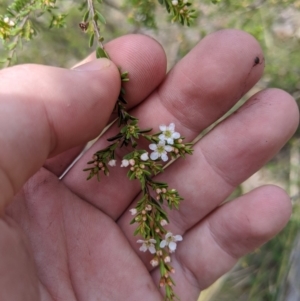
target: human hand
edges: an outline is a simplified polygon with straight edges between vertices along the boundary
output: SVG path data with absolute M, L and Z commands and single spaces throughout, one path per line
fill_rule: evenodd
M 0 71 L 0 121 L 1 127 L 0 178 L 2 218 L 0 222 L 0 300 L 11 301 L 131 300 L 157 301 L 163 298 L 157 288 L 159 272 L 151 267 L 149 254 L 141 252 L 133 234 L 134 225 L 128 225 L 132 217 L 129 212 L 139 195 L 139 184 L 126 178 L 126 170 L 118 167 L 111 168 L 110 175 L 99 183 L 95 180 L 86 181 L 86 174 L 82 172 L 94 152 L 106 145 L 106 136 L 112 136 L 113 128 L 87 151 L 62 180 L 57 179 L 80 152 L 87 141 L 95 137 L 111 118 L 111 113 L 120 88 L 119 74 L 115 65 L 106 60 L 92 61 L 93 55 L 75 70 L 29 65 L 14 67 Z M 176 271 L 174 277 L 176 284 L 175 292 L 184 300 L 196 300 L 200 292 L 232 267 L 240 257 L 260 246 L 281 230 L 291 215 L 291 205 L 288 195 L 277 186 L 263 186 L 227 204 L 220 206 L 236 187 L 271 159 L 293 134 L 298 125 L 298 108 L 290 95 L 278 89 L 268 89 L 255 95 L 238 111 L 215 128 L 195 145 L 193 156 L 177 161 L 157 177 L 177 189 L 184 198 L 179 211 L 171 211 L 169 230 L 175 234 L 181 234 L 183 238 L 172 258 L 172 264 Z M 224 30 L 211 35 L 203 40 L 165 76 L 166 59 L 162 49 L 153 39 L 138 35 L 125 36 L 108 43 L 106 47 L 115 64 L 130 72 L 130 82 L 126 83 L 126 96 L 134 115 L 140 118 L 142 126 L 157 129 L 159 125 L 175 122 L 177 130 L 190 141 L 232 107 L 261 77 L 264 65 L 263 54 L 257 42 L 248 34 L 234 30 Z M 256 56 L 260 62 L 255 64 Z

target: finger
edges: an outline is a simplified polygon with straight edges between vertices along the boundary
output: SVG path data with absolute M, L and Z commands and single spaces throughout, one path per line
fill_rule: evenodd
M 167 182 L 170 188 L 176 188 L 184 199 L 179 210 L 167 211 L 170 222 L 168 230 L 175 234 L 183 234 L 197 223 L 218 206 L 232 193 L 236 186 L 240 184 L 258 170 L 277 153 L 293 134 L 298 127 L 299 117 L 297 106 L 293 98 L 285 92 L 277 89 L 271 89 L 257 93 L 242 107 L 203 138 L 194 148 L 194 154 L 185 160 L 179 160 L 168 168 L 164 173 L 155 178 L 155 180 Z M 120 225 L 134 248 L 138 251 L 138 246 L 132 234 L 136 225 L 128 226 L 132 217 L 127 210 L 119 221 Z M 143 253 L 139 252 L 145 262 L 149 262 L 149 257 Z
M 175 268 L 174 278 L 176 283 L 175 291 L 180 296 L 182 301 L 189 300 L 197 300 L 200 290 L 204 289 L 210 285 L 233 267 L 239 258 L 256 249 L 276 235 L 285 226 L 289 219 L 291 214 L 291 203 L 287 194 L 281 189 L 275 186 L 266 186 L 257 189 L 235 200 L 220 207 L 184 235 L 184 240 L 179 244 L 177 249 L 172 258 L 172 264 Z M 152 274 L 156 282 L 159 278 L 159 271 L 155 270 Z
M 243 32 L 234 30 L 225 30 L 213 34 L 202 41 L 180 62 L 174 68 L 166 78 L 160 87 L 155 91 L 140 105 L 133 111 L 133 115 L 140 118 L 141 128 L 153 127 L 156 131 L 159 125 L 175 122 L 178 131 L 190 141 L 202 130 L 221 116 L 249 89 L 255 84 L 260 77 L 263 69 L 263 64 L 253 66 L 253 61 L 256 56 L 263 58 L 260 47 L 253 37 Z M 107 146 L 107 142 L 102 138 L 83 157 L 66 176 L 64 180 L 69 187 L 115 219 L 120 215 L 138 193 L 140 188 L 137 181 L 128 182 L 126 175 L 127 171 L 116 168 L 111 169 L 110 178 L 103 178 L 100 185 L 95 181 L 85 182 L 86 175 L 82 172 L 94 152 Z M 113 136 L 113 130 L 106 135 Z M 108 201 L 112 193 L 114 198 Z M 122 187 L 122 192 L 115 188 Z M 148 148 L 147 144 L 140 147 Z
M 54 174 L 58 177 L 61 177 L 69 166 L 75 161 L 78 156 L 80 156 L 86 145 L 87 144 L 83 144 L 75 147 L 59 154 L 51 158 L 47 159 L 44 165 L 43 166 Z
M 39 300 L 79 300 L 94 301 L 97 296 L 101 296 L 101 301 L 124 300 L 135 300 L 156 301 L 161 300 L 161 296 L 148 271 L 133 251 L 115 222 L 93 206 L 85 202 L 69 191 L 58 178 L 42 167 L 37 173 L 27 181 L 22 190 L 8 207 L 7 212 L 20 226 L 28 238 L 35 262 L 36 272 L 41 283 Z M 20 281 L 13 287 L 18 287 L 30 281 Z M 15 279 L 20 279 L 24 272 Z M 5 298 L 1 300 L 16 300 Z M 29 276 L 32 269 L 28 269 Z
M 0 187 L 1 191 L 0 208 L 2 208 L 20 188 L 27 179 L 42 166 L 47 157 L 55 155 L 65 150 L 90 140 L 97 135 L 107 122 L 114 105 L 120 86 L 119 71 L 110 61 L 103 59 L 94 63 L 90 63 L 75 70 L 68 70 L 57 68 L 34 65 L 26 65 L 9 68 L 1 71 L 0 90 L 0 109 L 1 115 L 0 122 L 1 132 L 0 139 L 1 143 L 0 156 Z
M 123 84 L 125 91 L 125 98 L 128 103 L 127 107 L 132 108 L 147 97 L 162 81 L 166 72 L 166 57 L 161 45 L 151 38 L 143 35 L 128 35 L 116 39 L 106 44 L 105 48 L 109 54 L 112 61 L 123 71 L 129 71 L 129 82 Z M 71 153 L 67 152 L 47 162 L 46 168 L 60 176 L 69 165 L 80 153 L 84 146 L 81 146 L 78 150 Z M 94 53 L 81 63 L 77 67 L 85 63 L 94 61 L 96 58 Z M 110 118 L 111 122 L 116 117 L 114 113 Z
M 128 108 L 134 107 L 147 97 L 162 81 L 166 73 L 167 62 L 165 53 L 161 45 L 155 40 L 148 36 L 137 34 L 129 34 L 115 39 L 105 44 L 105 48 L 111 59 L 122 71 L 129 71 L 129 82 L 123 84 L 126 92 L 125 98 L 128 102 Z M 93 53 L 79 64 L 90 62 L 96 59 L 95 53 Z

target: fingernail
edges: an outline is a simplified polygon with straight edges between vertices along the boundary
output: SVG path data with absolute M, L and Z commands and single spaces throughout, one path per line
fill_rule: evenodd
M 108 67 L 111 65 L 111 61 L 105 58 L 101 58 L 101 59 L 94 60 L 90 62 L 80 65 L 73 69 L 71 70 L 78 71 L 96 71 L 107 68 Z

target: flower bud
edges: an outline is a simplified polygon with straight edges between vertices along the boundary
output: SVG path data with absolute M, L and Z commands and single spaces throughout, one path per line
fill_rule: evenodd
M 129 165 L 129 161 L 125 159 L 123 159 L 121 163 L 121 167 L 127 167 Z
M 135 208 L 133 208 L 129 210 L 131 214 L 132 215 L 136 215 L 137 213 L 137 209 Z
M 162 252 L 163 251 L 159 250 L 156 252 L 157 256 L 162 256 Z
M 170 256 L 166 256 L 164 259 L 164 262 L 167 263 L 171 262 L 171 260 Z
M 157 258 L 155 258 L 151 260 L 150 263 L 152 266 L 153 267 L 159 266 L 158 265 L 159 263 Z
M 160 221 L 161 226 L 165 226 L 169 223 L 164 219 Z
M 114 167 L 112 166 L 116 166 L 116 160 L 113 159 L 109 161 L 108 164 L 108 165 Z

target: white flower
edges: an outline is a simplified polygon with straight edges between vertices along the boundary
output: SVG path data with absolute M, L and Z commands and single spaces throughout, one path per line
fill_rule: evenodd
M 140 158 L 142 161 L 147 161 L 149 159 L 148 152 L 144 153 L 140 156 Z
M 176 132 L 175 131 L 175 125 L 176 124 L 172 123 L 168 126 L 164 125 L 159 126 L 159 127 L 162 132 L 158 137 L 161 141 L 165 141 L 169 144 L 174 144 L 174 139 L 176 139 L 180 138 L 180 133 Z
M 122 159 L 121 166 L 122 167 L 127 167 L 129 165 L 129 161 L 125 159 L 123 161 Z
M 173 0 L 172 3 L 173 7 L 174 6 L 178 5 L 178 1 L 177 0 Z
M 14 21 L 10 20 L 8 24 L 12 27 L 12 26 L 16 26 L 15 25 Z
M 151 239 L 147 240 L 138 240 L 137 243 L 142 243 L 142 245 L 139 250 L 145 252 L 146 252 L 148 249 L 151 254 L 155 254 L 156 252 L 155 246 L 156 240 L 154 239 Z
M 138 209 L 134 208 L 129 210 L 131 214 L 132 215 L 136 215 L 137 214 L 137 210 Z
M 114 167 L 112 166 L 116 166 L 116 160 L 113 159 L 109 161 L 108 164 L 108 165 Z
M 154 151 L 150 154 L 150 158 L 153 160 L 157 160 L 160 156 L 161 158 L 165 163 L 168 159 L 167 152 L 169 152 L 173 151 L 173 147 L 165 144 L 165 141 L 159 141 L 159 143 L 157 144 L 151 144 L 150 143 L 149 148 Z
M 176 250 L 177 244 L 176 242 L 181 241 L 183 239 L 181 235 L 174 235 L 170 232 L 168 232 L 165 236 L 165 240 L 162 240 L 160 244 L 160 248 L 163 248 L 167 246 L 169 247 L 170 252 L 174 252 Z
M 3 20 L 5 23 L 9 23 L 10 19 L 6 16 Z

